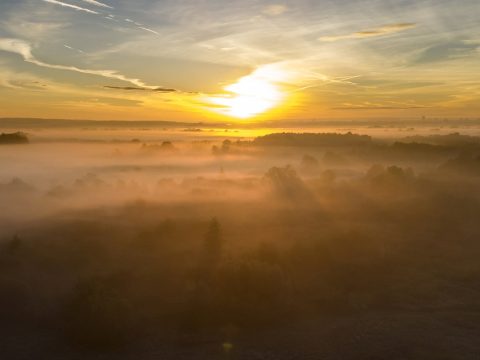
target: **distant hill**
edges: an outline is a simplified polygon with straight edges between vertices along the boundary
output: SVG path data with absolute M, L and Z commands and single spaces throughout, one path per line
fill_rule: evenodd
M 158 121 L 134 120 L 129 121 L 115 120 L 82 120 L 60 119 L 25 118 L 0 118 L 0 128 L 6 129 L 33 128 L 115 128 L 119 127 L 130 128 L 150 128 L 154 127 L 167 128 L 178 128 L 176 127 L 186 128 L 207 126 L 212 127 L 225 127 L 227 124 L 210 124 L 198 122 L 194 123 L 190 122 Z
M 21 132 L 16 132 L 14 133 L 4 133 L 0 134 L 0 145 L 3 144 L 25 144 L 29 143 L 29 139 L 28 139 L 27 135 Z

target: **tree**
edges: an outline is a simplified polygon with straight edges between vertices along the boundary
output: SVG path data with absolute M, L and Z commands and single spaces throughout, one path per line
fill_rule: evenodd
M 74 289 L 68 301 L 64 312 L 65 332 L 67 339 L 75 345 L 88 349 L 118 349 L 127 344 L 130 338 L 130 308 L 123 291 L 124 277 L 118 276 L 94 277 L 80 281 Z
M 209 227 L 205 235 L 204 242 L 204 250 L 207 260 L 212 263 L 216 263 L 220 259 L 222 251 L 223 245 L 223 241 L 222 241 L 220 224 L 216 218 L 213 218 L 210 222 Z

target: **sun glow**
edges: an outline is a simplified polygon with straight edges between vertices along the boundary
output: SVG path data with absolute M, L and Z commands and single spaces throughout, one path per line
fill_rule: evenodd
M 224 88 L 227 94 L 210 97 L 207 101 L 216 106 L 214 111 L 233 117 L 244 119 L 253 117 L 263 113 L 279 105 L 285 99 L 285 95 L 280 88 L 280 83 L 286 79 L 286 73 L 272 66 L 266 66 L 258 69 L 249 75 L 239 79 L 236 83 L 229 85 Z

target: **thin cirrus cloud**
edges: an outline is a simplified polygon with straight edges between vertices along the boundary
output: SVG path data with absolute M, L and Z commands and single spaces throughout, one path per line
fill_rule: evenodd
M 55 0 L 42 0 L 45 2 L 60 6 L 70 8 L 79 11 L 81 11 L 93 14 L 99 14 L 98 12 L 85 8 L 75 5 L 70 4 Z
M 77 49 L 68 45 L 64 44 L 63 46 L 68 49 L 76 52 L 84 54 L 85 52 L 79 49 Z
M 138 27 L 138 28 L 145 31 L 158 35 L 160 35 L 157 31 L 141 26 Z
M 346 106 L 344 107 L 335 107 L 331 109 L 334 110 L 401 110 L 416 109 L 420 109 L 429 108 L 426 106 Z
M 96 11 L 85 8 L 60 1 L 56 0 L 42 0 L 45 2 L 64 7 L 70 8 L 75 10 L 80 11 L 86 12 L 91 14 L 100 15 L 100 13 Z M 158 32 L 152 29 L 142 26 L 138 23 L 134 21 L 129 19 L 125 19 L 126 22 L 135 24 L 138 28 L 144 31 L 152 33 L 156 35 L 160 35 Z M 97 6 L 105 8 L 113 9 L 113 7 L 104 3 L 93 0 L 81 0 L 84 2 Z M 105 16 L 106 19 L 111 20 L 118 22 L 114 15 L 110 14 L 110 15 Z
M 329 36 L 324 36 L 319 38 L 319 40 L 327 42 L 332 42 L 341 40 L 352 39 L 360 39 L 374 37 L 389 35 L 414 28 L 417 26 L 415 23 L 396 23 L 394 24 L 389 24 L 381 26 L 376 28 L 364 30 L 348 34 L 343 35 Z
M 154 88 L 136 87 L 129 87 L 111 86 L 105 85 L 104 88 L 117 90 L 134 91 L 148 91 L 157 92 L 168 93 L 177 92 L 177 89 L 167 88 L 158 87 Z
M 113 9 L 113 7 L 104 3 L 98 1 L 92 0 L 81 0 L 84 2 L 100 7 L 106 8 Z
M 47 63 L 37 59 L 32 53 L 32 48 L 31 44 L 20 39 L 0 38 L 0 50 L 20 55 L 24 61 L 34 64 L 38 66 L 53 69 L 77 72 L 80 73 L 94 75 L 117 80 L 128 82 L 138 87 L 153 90 L 159 88 L 158 86 L 150 86 L 138 79 L 130 78 L 113 70 L 98 70 L 84 69 L 73 66 L 59 65 Z
M 264 8 L 262 12 L 263 14 L 272 16 L 276 16 L 284 14 L 288 9 L 287 6 L 286 6 L 282 4 L 273 4 Z

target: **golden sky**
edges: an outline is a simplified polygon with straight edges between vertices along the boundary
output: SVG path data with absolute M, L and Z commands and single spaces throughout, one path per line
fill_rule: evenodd
M 480 117 L 480 1 L 476 0 L 298 0 L 276 2 L 255 0 L 149 0 L 1 0 L 0 5 L 0 117 L 36 117 L 86 119 L 142 119 L 196 121 L 255 121 L 278 119 L 292 120 L 350 118 L 473 117 Z

